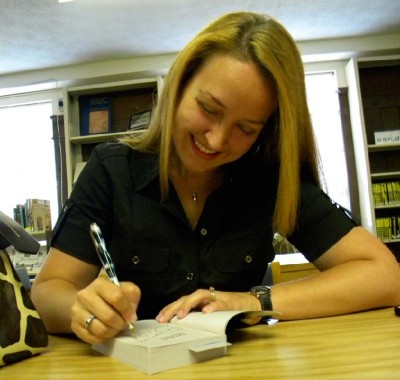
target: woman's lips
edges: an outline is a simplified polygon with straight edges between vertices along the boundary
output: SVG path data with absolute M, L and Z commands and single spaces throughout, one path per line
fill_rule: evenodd
M 214 154 L 218 152 L 211 150 L 207 148 L 203 145 L 197 140 L 193 137 L 193 141 L 196 147 L 202 152 L 208 154 Z

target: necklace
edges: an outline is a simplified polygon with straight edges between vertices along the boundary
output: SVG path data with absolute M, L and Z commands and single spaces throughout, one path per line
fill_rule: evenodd
M 199 191 L 197 190 L 192 190 L 192 199 L 194 204 L 195 214 L 194 224 L 194 228 L 196 227 L 199 219 L 198 201 L 198 195 Z
M 225 176 L 223 171 L 218 171 L 205 176 L 203 176 L 193 173 L 187 172 L 179 161 L 172 155 L 170 159 L 171 163 L 169 170 L 169 177 L 177 193 L 187 217 L 193 230 L 197 227 L 199 220 L 201 216 L 204 204 L 209 194 L 219 187 L 223 183 Z
M 194 203 L 197 204 L 198 196 L 198 190 L 193 190 L 192 193 L 192 198 Z

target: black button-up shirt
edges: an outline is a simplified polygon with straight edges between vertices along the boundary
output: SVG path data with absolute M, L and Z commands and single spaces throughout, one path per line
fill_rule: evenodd
M 133 281 L 141 288 L 142 296 L 138 312 L 139 318 L 154 318 L 163 307 L 183 295 L 188 294 L 199 288 L 208 288 L 212 286 L 219 290 L 232 291 L 246 291 L 261 282 L 269 262 L 274 259 L 272 221 L 275 204 L 277 183 L 274 175 L 261 176 L 258 164 L 254 158 L 229 166 L 229 179 L 224 185 L 209 196 L 195 230 L 192 230 L 172 184 L 167 201 L 160 201 L 158 156 L 150 154 L 143 154 L 118 143 L 106 143 L 98 146 L 79 178 L 61 213 L 52 237 L 52 246 L 89 263 L 100 265 L 89 234 L 89 223 L 96 222 L 102 229 L 120 281 Z M 355 225 L 321 190 L 309 183 L 304 183 L 302 187 L 299 227 L 293 235 L 292 243 L 311 261 L 318 257 L 343 236 Z

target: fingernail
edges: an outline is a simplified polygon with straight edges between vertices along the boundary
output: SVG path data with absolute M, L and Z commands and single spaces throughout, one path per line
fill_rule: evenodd
M 185 314 L 184 315 L 184 311 L 180 310 L 177 312 L 177 318 L 180 319 L 184 318 Z
M 137 321 L 138 317 L 137 319 L 137 315 L 136 312 L 134 312 L 128 317 L 128 321 L 126 322 L 131 323 L 132 323 L 136 321 Z

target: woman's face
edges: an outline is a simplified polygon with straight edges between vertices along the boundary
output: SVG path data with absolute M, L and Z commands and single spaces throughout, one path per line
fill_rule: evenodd
M 251 62 L 246 62 L 227 56 L 216 56 L 207 61 L 189 82 L 183 92 L 182 97 L 177 109 L 175 124 L 172 135 L 175 149 L 181 164 L 181 169 L 196 173 L 212 171 L 224 164 L 237 160 L 247 152 L 255 142 L 267 120 L 276 108 L 277 102 L 275 92 L 271 84 L 259 71 L 255 64 Z

